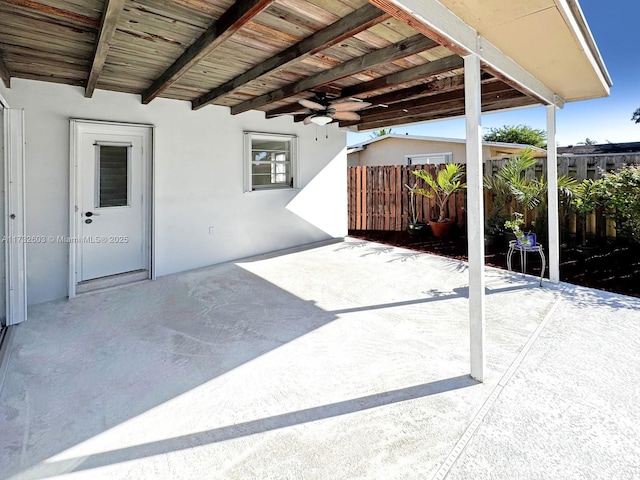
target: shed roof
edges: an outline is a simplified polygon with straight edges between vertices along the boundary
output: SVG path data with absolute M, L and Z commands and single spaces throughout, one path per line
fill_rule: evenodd
M 425 136 L 409 135 L 395 134 L 391 133 L 363 141 L 348 147 L 348 153 L 355 153 L 364 150 L 368 145 L 391 138 L 405 140 L 415 140 L 429 142 L 437 142 L 454 143 L 467 144 L 465 139 L 443 137 Z M 523 144 L 504 142 L 490 142 L 484 141 L 481 143 L 485 146 L 495 147 L 501 149 L 505 149 L 522 150 L 528 148 L 537 153 L 546 154 L 546 150 L 538 147 Z
M 640 153 L 640 142 L 627 142 L 623 143 L 612 143 L 589 145 L 573 145 L 557 148 L 558 154 L 565 155 L 589 155 L 610 154 L 633 153 Z

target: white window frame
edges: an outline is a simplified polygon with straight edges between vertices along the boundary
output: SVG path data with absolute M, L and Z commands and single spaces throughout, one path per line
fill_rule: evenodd
M 412 165 L 419 164 L 417 165 L 427 164 L 431 165 L 440 164 L 444 164 L 453 163 L 453 156 L 452 152 L 441 152 L 439 153 L 435 153 L 415 154 L 405 155 L 405 165 Z M 426 158 L 426 162 L 419 159 Z M 442 160 L 438 160 L 439 156 Z
M 244 131 L 244 191 L 246 192 L 291 189 L 297 189 L 299 184 L 298 173 L 298 136 L 289 134 L 279 134 L 249 131 Z M 290 142 L 290 183 L 284 184 L 278 184 L 253 186 L 252 175 L 252 151 L 253 139 L 270 139 Z

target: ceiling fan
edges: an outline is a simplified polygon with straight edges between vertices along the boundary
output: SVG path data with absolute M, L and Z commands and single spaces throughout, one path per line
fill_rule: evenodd
M 297 102 L 306 108 L 302 111 L 295 112 L 296 114 L 307 114 L 303 122 L 306 125 L 313 123 L 322 126 L 328 124 L 334 120 L 355 121 L 359 120 L 360 116 L 355 112 L 371 105 L 371 103 L 352 98 L 348 98 L 333 100 L 329 99 L 326 94 L 316 93 L 315 99 L 302 99 Z

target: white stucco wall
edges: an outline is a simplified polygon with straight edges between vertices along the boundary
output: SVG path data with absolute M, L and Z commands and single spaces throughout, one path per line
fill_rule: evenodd
M 97 90 L 92 99 L 85 99 L 82 88 L 12 78 L 12 89 L 0 88 L 0 92 L 12 108 L 26 109 L 26 183 L 27 235 L 59 236 L 69 234 L 69 118 L 151 124 L 155 126 L 155 226 L 156 274 L 160 276 L 252 255 L 347 235 L 346 186 L 346 134 L 330 126 L 328 138 L 319 134 L 316 142 L 315 129 L 294 122 L 288 117 L 266 120 L 262 112 L 249 112 L 235 116 L 230 115 L 227 108 L 210 106 L 193 112 L 189 103 L 158 98 L 149 105 L 142 105 L 139 96 Z M 243 193 L 243 130 L 297 135 L 299 139 L 299 163 L 301 188 Z M 28 303 L 33 304 L 67 296 L 68 260 L 68 244 L 48 243 L 27 245 Z

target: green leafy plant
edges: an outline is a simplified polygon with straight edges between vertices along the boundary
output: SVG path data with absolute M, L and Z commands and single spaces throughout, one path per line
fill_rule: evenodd
M 624 166 L 617 171 L 604 174 L 598 187 L 598 191 L 607 216 L 615 221 L 616 231 L 621 236 L 629 238 L 634 241 L 640 243 L 640 166 Z
M 514 216 L 513 220 L 506 220 L 504 224 L 505 229 L 511 230 L 518 240 L 521 245 L 528 245 L 531 243 L 529 239 L 522 229 L 525 223 L 523 214 L 519 212 L 514 212 L 513 215 Z
M 428 172 L 423 170 L 415 170 L 411 172 L 416 176 L 421 179 L 427 184 L 428 188 L 413 188 L 414 193 L 435 199 L 437 214 L 437 222 L 446 222 L 446 204 L 451 195 L 462 189 L 466 188 L 466 183 L 462 182 L 464 175 L 464 166 L 459 164 L 446 164 L 445 168 L 438 171 L 435 177 Z

